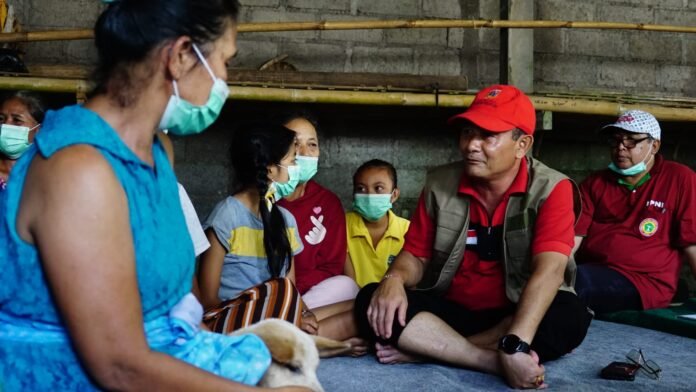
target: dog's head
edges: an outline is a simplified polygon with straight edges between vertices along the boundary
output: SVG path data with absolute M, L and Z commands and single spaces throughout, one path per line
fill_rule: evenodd
M 316 376 L 316 371 L 319 364 L 319 358 L 342 354 L 350 350 L 350 344 L 307 334 L 291 323 L 277 319 L 267 319 L 251 326 L 235 332 L 234 335 L 250 333 L 254 334 L 262 339 L 270 351 L 273 361 L 259 385 L 266 387 L 299 386 L 305 386 L 316 392 L 324 392 Z

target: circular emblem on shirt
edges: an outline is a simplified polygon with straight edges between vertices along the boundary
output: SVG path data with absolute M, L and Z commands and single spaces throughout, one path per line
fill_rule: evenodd
M 642 220 L 639 226 L 639 230 L 641 234 L 645 237 L 650 237 L 654 235 L 657 231 L 659 226 L 657 220 L 653 218 L 647 218 Z

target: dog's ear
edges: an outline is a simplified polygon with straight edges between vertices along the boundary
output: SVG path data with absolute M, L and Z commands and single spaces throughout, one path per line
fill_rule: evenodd
M 262 340 L 269 350 L 274 361 L 283 364 L 287 364 L 291 362 L 295 355 L 295 349 L 296 343 L 292 335 L 288 335 L 286 330 L 274 328 L 273 323 L 265 323 L 263 324 L 258 324 L 250 328 L 251 332 L 256 335 Z
M 318 350 L 320 358 L 324 358 L 331 357 L 339 355 L 344 354 L 350 351 L 351 347 L 349 343 L 337 341 L 332 339 L 325 338 L 320 336 L 310 335 L 316 346 Z
M 293 361 L 295 354 L 295 343 L 290 339 L 275 335 L 276 336 L 267 336 L 261 337 L 268 348 L 274 361 L 283 364 L 289 364 Z

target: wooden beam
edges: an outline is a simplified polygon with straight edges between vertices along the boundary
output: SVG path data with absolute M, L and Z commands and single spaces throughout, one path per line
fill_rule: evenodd
M 232 85 L 253 86 L 265 86 L 282 87 L 355 89 L 385 91 L 457 91 L 462 92 L 468 90 L 468 82 L 466 76 L 438 76 L 399 74 L 312 72 L 284 71 L 263 71 L 244 69 L 230 69 L 228 73 L 228 83 Z M 85 79 L 89 76 L 88 68 L 81 66 L 51 65 L 34 65 L 28 67 L 30 72 L 28 77 Z

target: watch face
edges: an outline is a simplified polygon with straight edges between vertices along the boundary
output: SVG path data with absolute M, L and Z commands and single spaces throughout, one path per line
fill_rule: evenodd
M 513 354 L 517 352 L 522 352 L 529 353 L 529 345 L 521 340 L 518 336 L 514 335 L 505 335 L 501 340 L 499 344 L 499 348 L 503 351 L 508 354 Z
M 511 354 L 517 352 L 517 349 L 519 345 L 520 340 L 518 336 L 512 335 L 508 335 L 503 337 L 502 344 L 502 348 L 506 353 Z

